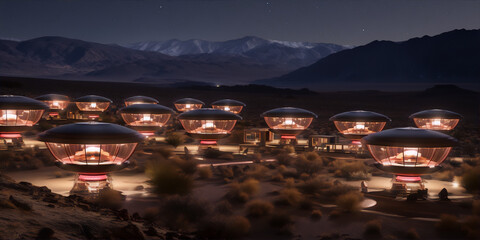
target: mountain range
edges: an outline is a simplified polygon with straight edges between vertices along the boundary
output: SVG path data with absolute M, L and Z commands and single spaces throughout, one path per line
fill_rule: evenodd
M 210 47 L 217 46 L 215 52 L 201 52 L 195 53 L 188 44 L 176 47 L 185 49 L 178 52 L 191 53 L 187 55 L 170 56 L 160 52 L 137 50 L 116 45 L 102 44 L 60 37 L 43 37 L 24 41 L 0 40 L 0 75 L 100 81 L 129 81 L 165 84 L 176 84 L 184 82 L 203 82 L 222 85 L 245 84 L 257 79 L 279 76 L 297 68 L 307 62 L 315 61 L 322 57 L 345 48 L 339 45 L 325 44 L 323 51 L 321 45 L 304 43 L 291 43 L 285 42 L 279 43 L 254 37 L 250 37 L 219 43 L 212 43 Z M 243 50 L 243 54 L 238 54 Z
M 374 41 L 366 45 L 342 51 L 328 56 L 309 66 L 301 68 L 280 77 L 255 81 L 254 83 L 268 85 L 276 87 L 297 88 L 307 88 L 319 90 L 343 89 L 347 90 L 356 89 L 386 89 L 399 90 L 399 87 L 413 87 L 422 88 L 436 84 L 452 83 L 457 85 L 479 89 L 480 81 L 480 30 L 467 30 L 462 29 L 448 32 L 433 36 L 426 36 L 401 42 L 383 41 Z
M 262 64 L 279 66 L 286 68 L 294 69 L 312 64 L 322 58 L 339 51 L 346 49 L 347 47 L 335 44 L 302 42 L 295 42 L 272 40 L 268 40 L 253 36 L 248 36 L 239 39 L 217 42 L 194 39 L 183 41 L 175 39 L 164 41 L 155 41 L 141 42 L 123 45 L 123 46 L 137 50 L 157 52 L 171 56 L 202 55 L 207 55 L 215 57 L 220 56 L 233 56 L 245 58 L 257 63 Z

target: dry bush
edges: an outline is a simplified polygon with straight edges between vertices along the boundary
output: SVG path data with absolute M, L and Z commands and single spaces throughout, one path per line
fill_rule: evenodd
M 0 209 L 15 209 L 16 207 L 12 202 L 7 199 L 0 199 Z
M 203 157 L 207 159 L 219 159 L 222 154 L 222 152 L 220 150 L 212 148 L 208 148 L 203 151 Z
M 208 179 L 212 177 L 213 175 L 212 171 L 210 167 L 202 167 L 197 169 L 199 177 L 199 178 L 204 179 Z
M 293 162 L 293 157 L 291 156 L 287 153 L 281 153 L 277 155 L 276 154 L 275 158 L 280 165 L 289 166 L 291 166 Z
M 440 217 L 440 221 L 436 223 L 435 227 L 438 232 L 445 235 L 445 236 L 449 236 L 453 237 L 454 236 L 459 237 L 463 235 L 461 223 L 458 220 L 456 216 L 447 214 L 442 214 Z
M 195 160 L 193 158 L 187 157 L 184 159 L 177 156 L 175 156 L 171 158 L 171 159 L 176 166 L 184 173 L 187 175 L 192 175 L 196 172 L 197 168 L 197 164 Z
M 247 215 L 253 217 L 261 217 L 269 215 L 273 211 L 274 207 L 270 202 L 263 200 L 252 200 L 246 204 Z
M 291 206 L 299 206 L 299 204 L 303 201 L 304 197 L 296 188 L 287 188 L 280 191 L 279 199 L 279 203 L 282 203 L 287 204 Z
M 176 148 L 181 145 L 184 144 L 185 140 L 185 138 L 183 134 L 177 133 L 174 132 L 174 133 L 167 134 L 166 139 L 165 137 L 165 142 L 170 145 Z
M 323 190 L 331 188 L 334 184 L 329 181 L 328 181 L 321 177 L 316 177 L 312 179 L 310 179 L 299 184 L 298 183 L 298 187 L 303 193 L 308 194 L 312 194 L 319 193 Z
M 464 188 L 469 192 L 476 192 L 480 191 L 480 167 L 476 167 L 469 170 L 468 170 L 463 174 L 461 183 Z
M 269 176 L 269 169 L 263 165 L 259 164 L 253 164 L 255 165 L 251 165 L 251 168 L 245 172 L 246 177 L 248 178 L 252 178 L 260 180 L 265 179 Z
M 272 181 L 278 182 L 282 182 L 284 181 L 284 177 L 283 177 L 282 173 L 278 172 L 274 174 L 273 174 L 271 178 Z
M 453 181 L 455 176 L 454 171 L 452 170 L 444 170 L 446 171 L 437 172 L 433 174 L 432 175 L 433 178 L 438 180 L 445 181 Z
M 420 238 L 419 234 L 418 233 L 415 228 L 410 228 L 406 233 L 405 235 L 406 239 L 411 240 L 419 240 Z
M 200 201 L 190 196 L 183 197 L 176 195 L 168 198 L 162 205 L 160 209 L 160 219 L 169 227 L 173 229 L 186 229 L 197 223 L 209 213 L 208 204 L 207 202 Z
M 108 189 L 102 189 L 99 193 L 98 197 L 95 199 L 95 203 L 96 203 L 100 206 L 106 208 L 115 209 L 119 209 L 121 208 L 123 204 L 124 196 L 122 196 L 121 192 L 111 189 L 106 188 Z
M 217 167 L 218 172 L 221 177 L 226 178 L 233 178 L 234 176 L 233 169 L 231 167 L 227 166 L 221 166 Z
M 295 179 L 293 178 L 288 178 L 286 179 L 285 180 L 285 188 L 294 188 L 295 186 Z
M 364 231 L 364 235 L 372 237 L 377 236 L 381 236 L 382 225 L 380 220 L 371 220 L 366 223 Z
M 185 195 L 191 192 L 193 185 L 193 177 L 184 173 L 174 162 L 170 161 L 155 160 L 151 160 L 147 162 L 146 171 L 146 175 L 150 178 L 149 182 L 152 186 L 155 193 L 160 194 L 176 194 Z
M 299 155 L 295 160 L 295 161 L 294 165 L 298 172 L 300 173 L 304 173 L 311 174 L 316 173 L 322 170 L 323 168 L 323 161 L 319 155 L 317 153 L 313 152 L 309 152 Z
M 233 206 L 230 204 L 231 203 L 225 200 L 223 200 L 218 203 L 217 203 L 215 207 L 215 211 L 221 214 L 226 215 L 231 215 L 233 212 Z
M 317 220 L 321 219 L 322 215 L 322 214 L 321 210 L 317 209 L 315 211 L 314 209 L 311 213 L 310 218 L 313 220 Z
M 355 187 L 344 184 L 333 184 L 332 187 L 329 188 L 322 191 L 322 194 L 326 197 L 331 199 L 336 199 L 341 195 L 343 195 L 352 192 L 357 192 L 357 190 Z
M 154 148 L 152 152 L 152 155 L 150 155 L 150 159 L 159 159 L 157 158 L 169 159 L 173 154 L 172 150 L 166 147 L 157 147 L 159 148 Z
M 363 162 L 359 161 L 352 162 L 348 162 L 340 160 L 335 160 L 332 164 L 336 170 L 334 172 L 335 177 L 338 177 L 345 178 L 348 180 L 365 180 L 369 179 L 368 169 L 367 168 Z
M 344 212 L 352 213 L 360 210 L 360 204 L 363 198 L 362 194 L 358 192 L 349 192 L 347 193 L 339 196 L 336 201 L 338 208 Z
M 242 216 L 231 216 L 226 219 L 225 226 L 225 236 L 227 239 L 236 238 L 242 237 L 247 235 L 250 231 L 251 225 L 248 219 Z
M 259 181 L 254 179 L 248 179 L 240 183 L 238 182 L 234 182 L 230 184 L 230 188 L 226 195 L 224 196 L 230 201 L 244 203 L 247 201 L 260 190 Z
M 290 154 L 295 153 L 295 147 L 293 146 L 287 145 L 283 147 L 283 149 L 285 152 Z

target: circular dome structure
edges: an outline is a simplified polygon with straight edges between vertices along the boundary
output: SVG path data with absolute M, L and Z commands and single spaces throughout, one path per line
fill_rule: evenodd
M 328 120 L 333 121 L 338 131 L 342 134 L 347 138 L 354 140 L 358 140 L 370 134 L 382 131 L 385 126 L 387 122 L 391 121 L 391 119 L 384 115 L 375 112 L 359 110 L 354 111 L 344 112 L 333 116 Z
M 267 124 L 273 131 L 282 135 L 282 138 L 294 137 L 309 127 L 314 118 L 317 118 L 317 115 L 307 110 L 299 108 L 287 107 L 283 107 L 270 110 L 265 112 L 261 115 L 264 119 Z
M 41 118 L 44 112 L 48 107 L 45 103 L 27 97 L 14 95 L 0 95 L 0 134 L 2 134 L 2 137 L 8 138 L 10 136 L 20 137 L 18 133 L 25 131 L 29 128 L 36 124 Z
M 464 117 L 457 113 L 451 111 L 439 109 L 433 109 L 429 110 L 426 110 L 415 113 L 409 116 L 413 120 L 418 128 L 433 130 L 442 131 L 448 131 L 454 129 L 457 125 L 459 121 Z
M 124 102 L 127 107 L 131 105 L 138 104 L 158 104 L 159 102 L 159 101 L 153 98 L 145 96 L 135 96 L 124 99 Z
M 55 94 L 45 94 L 47 95 L 42 95 L 35 98 L 36 100 L 41 101 L 48 105 L 50 111 L 54 110 L 55 111 L 63 110 L 67 107 L 70 102 L 70 101 L 69 97 L 65 95 Z
M 439 132 L 434 131 L 408 127 L 409 128 L 395 128 L 368 135 L 361 140 L 365 144 L 373 157 L 379 164 L 377 166 L 385 171 L 393 173 L 397 175 L 419 175 L 434 172 L 439 164 L 444 161 L 453 146 L 457 145 L 457 140 L 450 136 Z
M 80 189 L 88 192 L 84 186 L 86 181 L 105 181 L 107 178 L 106 173 L 121 169 L 127 166 L 126 162 L 135 149 L 138 143 L 144 140 L 144 136 L 133 130 L 116 124 L 92 122 L 85 122 L 63 125 L 46 131 L 38 135 L 38 140 L 45 142 L 52 155 L 56 158 L 56 165 L 61 168 L 70 171 L 76 172 L 80 174 L 77 180 L 74 189 Z
M 202 140 L 214 140 L 222 138 L 228 136 L 233 129 L 237 121 L 242 119 L 241 117 L 235 114 L 226 111 L 208 108 L 204 108 L 185 112 L 181 114 L 177 117 L 186 131 L 194 138 Z
M 243 103 L 239 101 L 230 99 L 221 99 L 223 100 L 219 100 L 212 103 L 212 108 L 226 111 L 231 112 L 235 114 L 239 114 L 246 105 Z
M 86 112 L 102 112 L 106 110 L 112 102 L 110 99 L 101 96 L 93 95 L 86 95 L 88 96 L 83 96 L 76 99 L 75 101 L 77 106 L 79 110 Z
M 154 130 L 164 126 L 175 112 L 173 109 L 166 107 L 162 105 L 154 104 L 135 104 L 123 108 L 119 111 L 126 124 L 141 132 L 142 134 L 147 135 L 153 135 Z
M 194 110 L 201 109 L 205 103 L 197 99 L 191 98 L 182 98 L 184 99 L 180 99 L 174 102 L 175 108 L 180 112 L 184 112 Z

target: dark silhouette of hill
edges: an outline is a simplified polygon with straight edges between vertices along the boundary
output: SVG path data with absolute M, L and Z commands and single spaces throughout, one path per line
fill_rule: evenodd
M 365 85 L 364 89 L 374 89 L 380 85 L 389 84 L 408 84 L 413 85 L 421 83 L 431 83 L 478 84 L 480 79 L 480 30 L 467 30 L 461 29 L 448 32 L 434 36 L 426 36 L 419 38 L 414 38 L 403 42 L 381 41 L 374 41 L 366 45 L 343 51 L 330 55 L 307 67 L 302 68 L 277 78 L 258 80 L 253 83 L 282 87 L 299 88 L 307 87 L 319 89 L 326 85 L 343 87 L 347 88 L 351 83 L 358 89 Z

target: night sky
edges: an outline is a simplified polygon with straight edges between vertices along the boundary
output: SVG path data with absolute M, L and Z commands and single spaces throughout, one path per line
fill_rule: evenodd
M 44 36 L 61 36 L 103 43 L 127 43 L 154 40 L 165 40 L 174 38 L 185 40 L 193 38 L 218 41 L 238 38 L 249 35 L 270 39 L 294 41 L 326 42 L 349 45 L 361 45 L 374 40 L 391 40 L 398 41 L 425 35 L 433 35 L 458 28 L 475 29 L 480 28 L 480 0 L 332 0 L 137 0 L 0 0 L 0 38 L 24 40 Z

